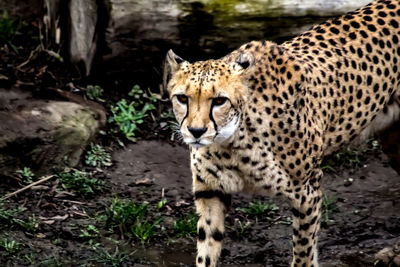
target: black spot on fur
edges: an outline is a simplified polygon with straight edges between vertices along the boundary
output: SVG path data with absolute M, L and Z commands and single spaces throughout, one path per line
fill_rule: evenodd
M 219 242 L 222 241 L 223 237 L 223 234 L 217 229 L 213 232 L 212 236 L 214 240 Z
M 207 267 L 209 267 L 211 263 L 210 258 L 209 256 L 206 256 L 205 265 Z
M 203 227 L 200 227 L 198 233 L 198 240 L 200 241 L 204 241 L 206 239 L 206 235 L 205 231 Z

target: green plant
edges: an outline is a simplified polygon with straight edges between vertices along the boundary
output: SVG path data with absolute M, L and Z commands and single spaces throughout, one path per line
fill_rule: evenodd
M 15 172 L 20 179 L 25 183 L 28 184 L 33 182 L 33 179 L 35 175 L 31 170 L 29 167 L 25 167 L 22 169 L 20 169 Z
M 160 224 L 161 218 L 158 218 L 153 221 L 148 220 L 149 207 L 150 208 L 148 203 L 137 204 L 129 200 L 124 200 L 117 197 L 112 200 L 110 207 L 108 209 L 108 215 L 106 221 L 107 225 L 106 227 L 113 229 L 118 228 L 122 235 L 126 234 L 129 237 L 135 238 L 139 240 L 144 244 L 146 242 L 152 237 L 154 236 L 156 227 Z
M 7 12 L 3 12 L 3 13 L 0 17 L 0 44 L 5 44 L 9 46 L 15 53 L 18 53 L 18 48 L 12 43 L 14 40 L 17 34 L 19 34 L 19 30 L 22 26 L 23 24 L 20 20 L 11 18 L 10 17 Z
M 111 159 L 111 155 L 100 145 L 96 144 L 90 144 L 90 150 L 87 152 L 85 162 L 88 166 L 99 167 L 107 166 L 111 166 L 112 164 Z
M 17 217 L 20 213 L 24 211 L 25 209 L 21 207 L 19 207 L 15 209 L 8 209 L 4 207 L 4 202 L 0 201 L 0 225 L 3 226 L 10 226 L 14 224 L 18 224 L 19 220 L 20 221 Z
M 233 227 L 229 226 L 226 227 L 230 229 L 234 232 L 237 237 L 240 237 L 246 234 L 251 228 L 251 223 L 250 221 L 242 222 L 241 220 L 237 219 L 235 219 L 234 225 Z
M 36 262 L 35 261 L 36 256 L 37 256 L 35 248 L 30 244 L 29 245 L 28 244 L 29 248 L 29 249 L 28 253 L 24 253 L 23 258 L 27 263 L 31 266 L 35 265 Z
M 56 256 L 51 256 L 40 262 L 40 266 L 53 267 L 60 267 L 64 266 L 64 264 L 61 258 Z
M 147 215 L 149 207 L 147 203 L 137 205 L 133 201 L 121 199 L 116 196 L 112 201 L 109 210 L 109 214 L 107 220 L 111 227 L 122 225 L 126 225 L 132 223 L 137 219 L 142 219 Z
M 362 147 L 356 149 L 350 148 L 346 148 L 339 151 L 335 153 L 324 159 L 321 165 L 321 169 L 327 171 L 335 171 L 338 169 L 351 169 L 353 170 L 359 168 L 366 159 L 364 155 L 366 149 Z
M 35 215 L 30 216 L 27 221 L 19 219 L 18 217 L 24 210 L 25 212 L 25 208 L 17 207 L 19 208 L 13 209 L 8 209 L 4 207 L 4 202 L 0 201 L 0 225 L 9 227 L 12 226 L 17 226 L 21 229 L 28 232 L 32 233 L 36 231 L 39 227 L 39 223 L 36 219 Z
M 96 192 L 101 192 L 104 186 L 104 182 L 97 179 L 93 178 L 91 173 L 84 172 L 76 170 L 71 171 L 58 174 L 62 183 L 65 188 L 73 190 L 85 196 L 92 196 Z
M 129 140 L 134 142 L 136 141 L 135 134 L 139 124 L 143 123 L 145 118 L 148 116 L 148 112 L 155 109 L 154 103 L 158 100 L 156 98 L 152 93 L 149 97 L 138 85 L 135 85 L 129 93 L 129 96 L 133 97 L 133 101 L 129 102 L 125 99 L 120 100 L 115 106 L 111 106 L 112 115 L 109 119 L 109 123 L 115 123 L 119 128 L 123 135 Z
M 149 241 L 155 234 L 156 227 L 159 225 L 162 219 L 158 218 L 152 222 L 137 220 L 137 222 L 130 227 L 130 230 L 133 235 L 142 243 L 142 245 Z
M 81 231 L 82 232 L 79 236 L 79 237 L 87 239 L 91 239 L 96 238 L 100 236 L 100 231 L 95 227 L 97 226 L 91 225 L 86 225 L 83 230 L 82 228 Z
M 162 209 L 166 204 L 167 202 L 167 198 L 164 197 L 158 202 L 157 207 L 158 209 Z
M 91 259 L 91 260 L 104 265 L 105 266 L 114 266 L 112 267 L 122 266 L 124 261 L 126 260 L 129 255 L 125 253 L 120 253 L 117 246 L 116 246 L 115 250 L 112 254 L 106 249 L 102 247 L 100 247 L 100 244 L 97 244 L 91 248 L 98 253 L 97 254 L 95 258 Z
M 326 227 L 334 221 L 330 218 L 333 212 L 336 212 L 338 209 L 337 203 L 336 205 L 337 200 L 336 198 L 328 196 L 324 196 L 322 202 L 322 215 L 321 222 L 322 226 Z
M 105 100 L 101 99 L 104 89 L 98 85 L 88 85 L 86 89 L 86 95 L 87 95 L 89 99 L 97 101 L 103 101 Z
M 9 256 L 14 255 L 20 251 L 21 251 L 23 245 L 14 240 L 1 239 L 0 242 L 0 248 L 5 251 L 4 252 L 5 256 Z
M 39 224 L 34 214 L 33 215 L 29 217 L 27 221 L 18 218 L 18 217 L 22 212 L 26 210 L 25 208 L 19 207 L 15 209 L 8 209 L 4 207 L 4 202 L 0 201 L 0 225 L 3 226 L 17 226 L 25 231 L 32 233 L 36 231 L 38 228 Z
M 173 229 L 176 236 L 179 237 L 189 237 L 193 236 L 197 234 L 197 226 L 198 216 L 195 214 L 190 214 L 185 217 L 181 217 L 174 221 L 173 225 Z
M 244 208 L 238 208 L 237 210 L 241 211 L 241 212 L 256 216 L 263 215 L 265 215 L 267 219 L 271 219 L 269 218 L 274 215 L 279 208 L 272 202 L 266 203 L 259 201 L 257 202 L 250 202 L 249 206 Z
M 22 220 L 18 219 L 14 219 L 14 222 L 20 226 L 20 227 L 26 231 L 31 233 L 35 232 L 38 228 L 39 227 L 39 223 L 36 219 L 35 215 L 33 213 L 33 215 L 29 217 L 27 221 Z

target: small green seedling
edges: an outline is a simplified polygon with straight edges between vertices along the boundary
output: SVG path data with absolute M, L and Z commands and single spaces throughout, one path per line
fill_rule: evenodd
M 22 220 L 18 219 L 14 219 L 14 222 L 20 226 L 21 228 L 30 233 L 31 233 L 35 232 L 38 228 L 39 227 L 39 223 L 36 219 L 35 215 L 33 213 L 33 215 L 29 217 L 27 221 Z
M 243 222 L 240 220 L 235 220 L 234 229 L 235 232 L 237 236 L 242 236 L 246 234 L 251 228 L 251 222 L 249 221 Z
M 91 239 L 96 238 L 100 236 L 100 231 L 95 227 L 97 226 L 92 225 L 88 225 L 83 229 L 81 229 L 81 233 L 82 232 L 79 236 L 79 237 L 87 239 Z
M 330 218 L 332 214 L 333 213 L 337 211 L 338 211 L 337 200 L 336 198 L 328 196 L 324 196 L 323 198 L 322 205 L 322 214 L 321 223 L 323 227 L 327 227 L 330 224 L 334 222 L 334 220 Z
M 39 266 L 59 267 L 61 267 L 65 266 L 65 265 L 60 257 L 55 256 L 51 256 L 41 261 Z
M 21 207 L 19 207 L 15 209 L 8 209 L 4 207 L 4 202 L 0 201 L 0 228 L 6 226 L 8 227 L 16 224 L 19 225 L 18 223 L 20 220 L 16 217 L 21 214 L 25 209 Z
M 108 215 L 106 221 L 108 229 L 117 229 L 123 235 L 127 235 L 128 237 L 138 239 L 143 245 L 147 242 L 154 236 L 159 225 L 161 221 L 161 218 L 158 218 L 153 221 L 150 221 L 147 216 L 149 212 L 150 207 L 148 203 L 137 204 L 129 200 L 124 200 L 117 197 L 112 200 L 112 202 L 108 210 Z
M 267 220 L 270 220 L 272 216 L 274 216 L 276 212 L 276 211 L 280 209 L 272 202 L 266 203 L 260 201 L 256 202 L 250 202 L 249 206 L 245 208 L 238 208 L 237 210 L 241 211 L 241 212 L 249 214 L 249 215 L 258 216 L 262 215 L 266 216 Z
M 104 89 L 98 85 L 88 85 L 86 89 L 86 95 L 87 95 L 89 99 L 97 101 L 103 101 L 105 100 L 101 99 Z
M 157 227 L 160 223 L 162 219 L 158 217 L 155 221 L 151 222 L 138 220 L 135 224 L 131 226 L 130 230 L 134 237 L 140 241 L 143 246 L 146 243 L 155 235 L 155 231 Z
M 29 184 L 33 182 L 33 177 L 34 179 L 35 175 L 31 170 L 29 167 L 25 167 L 22 169 L 20 169 L 15 172 L 17 175 L 24 183 Z
M 22 248 L 22 244 L 21 244 L 14 240 L 2 239 L 0 241 L 0 248 L 5 251 L 4 252 L 5 256 L 9 256 L 17 254 Z
M 110 253 L 106 248 L 100 247 L 100 245 L 98 245 L 93 247 L 93 248 L 97 253 L 96 257 L 90 260 L 99 263 L 105 266 L 114 266 L 112 267 L 122 266 L 124 261 L 128 258 L 128 254 L 119 252 L 118 246 L 117 248 L 116 246 L 114 253 Z
M 158 209 L 162 209 L 166 204 L 167 203 L 167 199 L 164 197 L 158 202 L 157 207 Z
M 70 189 L 75 191 L 85 196 L 93 196 L 95 192 L 101 192 L 104 187 L 104 182 L 97 179 L 93 178 L 91 173 L 84 172 L 76 170 L 71 171 L 73 172 L 66 172 L 58 174 L 62 183 L 66 189 Z
M 135 142 L 136 130 L 138 129 L 138 125 L 143 123 L 145 118 L 148 116 L 150 111 L 155 109 L 154 103 L 158 102 L 154 94 L 147 95 L 138 85 L 135 85 L 129 93 L 129 96 L 133 97 L 134 100 L 130 102 L 125 99 L 120 100 L 115 106 L 111 106 L 111 111 L 112 115 L 109 119 L 109 123 L 115 123 L 119 128 L 119 129 L 126 139 Z
M 91 144 L 90 146 L 90 150 L 87 152 L 85 161 L 86 165 L 94 167 L 101 167 L 110 166 L 112 165 L 110 153 L 105 150 L 101 145 L 95 144 Z
M 342 169 L 346 169 L 355 170 L 359 168 L 366 159 L 364 155 L 366 148 L 362 146 L 358 148 L 346 148 L 339 151 L 325 158 L 324 159 L 321 165 L 321 169 L 325 171 L 334 171 Z
M 129 200 L 125 200 L 115 197 L 112 201 L 109 210 L 107 221 L 111 227 L 115 227 L 121 225 L 123 225 L 126 229 L 126 225 L 132 224 L 138 219 L 144 219 L 147 214 L 148 214 L 149 206 L 147 203 L 137 204 Z
M 176 236 L 179 237 L 192 237 L 196 235 L 197 233 L 197 226 L 198 216 L 195 214 L 190 214 L 185 217 L 178 218 L 178 219 L 174 221 L 173 225 L 173 229 Z
M 1 46 L 6 45 L 10 48 L 16 53 L 18 54 L 18 47 L 16 47 L 13 43 L 14 40 L 17 35 L 20 34 L 19 30 L 20 30 L 24 23 L 22 22 L 18 19 L 14 19 L 9 16 L 7 12 L 3 12 L 3 13 L 0 17 L 0 44 Z

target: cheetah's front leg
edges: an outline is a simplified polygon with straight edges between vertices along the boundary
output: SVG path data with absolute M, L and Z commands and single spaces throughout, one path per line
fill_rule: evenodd
M 319 223 L 321 215 L 322 193 L 320 188 L 318 179 L 316 178 L 299 185 L 301 188 L 295 196 L 292 202 L 293 222 L 293 256 L 292 267 L 318 267 L 317 250 L 317 235 L 319 228 Z
M 219 258 L 222 246 L 222 241 L 224 234 L 224 226 L 225 214 L 230 204 L 231 197 L 218 190 L 211 190 L 201 183 L 195 181 L 194 184 L 195 200 L 196 210 L 199 215 L 198 226 L 198 234 L 197 249 L 196 266 L 202 266 L 211 267 L 216 266 Z

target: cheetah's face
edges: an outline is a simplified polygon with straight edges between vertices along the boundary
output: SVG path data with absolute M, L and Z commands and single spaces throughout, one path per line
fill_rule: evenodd
M 223 144 L 232 140 L 234 135 L 240 123 L 242 102 L 246 101 L 247 89 L 246 80 L 248 69 L 251 69 L 252 55 L 241 55 L 233 62 L 223 62 L 220 60 L 212 60 L 197 62 L 191 64 L 177 56 L 170 50 L 167 55 L 164 77 L 170 76 L 169 81 L 165 81 L 173 106 L 174 113 L 180 125 L 180 129 L 184 142 L 194 147 L 207 146 L 213 144 Z

